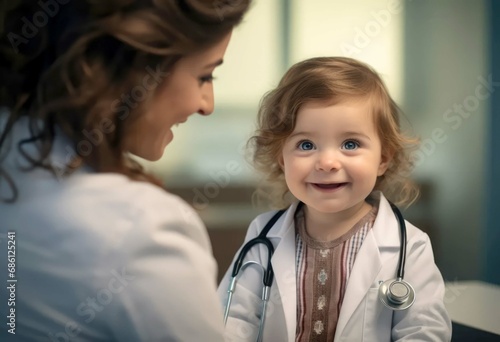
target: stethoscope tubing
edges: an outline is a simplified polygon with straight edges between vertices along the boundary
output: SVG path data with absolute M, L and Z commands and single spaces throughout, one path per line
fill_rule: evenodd
M 405 221 L 400 210 L 391 201 L 389 203 L 398 221 L 400 230 L 400 249 L 398 265 L 397 270 L 397 278 L 403 280 L 404 276 L 406 257 L 407 234 Z

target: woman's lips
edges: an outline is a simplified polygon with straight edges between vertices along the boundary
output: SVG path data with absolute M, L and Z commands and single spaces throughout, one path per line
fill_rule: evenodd
M 311 183 L 311 185 L 315 188 L 319 190 L 326 191 L 333 191 L 338 190 L 346 186 L 349 183 Z

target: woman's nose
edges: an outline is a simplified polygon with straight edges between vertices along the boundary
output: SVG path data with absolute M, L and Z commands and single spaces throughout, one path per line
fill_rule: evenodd
M 205 87 L 202 91 L 201 101 L 200 106 L 198 113 L 202 115 L 211 115 L 214 109 L 214 97 L 213 88 L 211 84 Z
M 341 167 L 341 162 L 338 154 L 332 151 L 324 151 L 326 152 L 319 153 L 317 162 L 316 167 L 317 170 L 324 171 L 328 172 L 340 169 Z

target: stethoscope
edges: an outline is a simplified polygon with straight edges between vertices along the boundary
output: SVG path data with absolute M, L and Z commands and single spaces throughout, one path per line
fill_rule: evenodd
M 232 299 L 236 285 L 236 278 L 240 272 L 250 265 L 257 265 L 263 270 L 263 288 L 261 297 L 262 303 L 262 309 L 258 336 L 256 341 L 261 341 L 263 333 L 266 311 L 271 287 L 274 277 L 271 260 L 274 252 L 274 247 L 271 242 L 267 237 L 269 231 L 287 209 L 282 209 L 277 212 L 267 223 L 259 235 L 245 244 L 238 255 L 234 263 L 231 278 L 228 289 L 228 297 L 224 314 L 224 324 L 226 324 L 229 314 Z M 378 294 L 380 300 L 387 308 L 398 311 L 407 309 L 415 302 L 415 292 L 412 286 L 404 280 L 404 273 L 406 257 L 406 245 L 407 241 L 405 221 L 399 209 L 393 203 L 389 203 L 397 219 L 400 230 L 400 251 L 396 278 L 384 281 L 380 283 Z M 261 244 L 265 245 L 268 251 L 268 257 L 267 268 L 255 261 L 248 261 L 243 264 L 243 260 L 250 249 L 257 244 Z M 296 210 L 297 212 L 304 203 L 300 202 Z

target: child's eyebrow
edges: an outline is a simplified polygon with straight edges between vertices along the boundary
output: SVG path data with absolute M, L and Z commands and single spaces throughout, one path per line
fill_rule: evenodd
M 298 132 L 293 133 L 287 138 L 292 138 L 299 135 L 302 135 L 309 136 L 313 134 L 310 132 L 304 131 L 300 131 Z
M 345 132 L 344 131 L 343 136 L 358 136 L 363 137 L 369 140 L 371 140 L 369 136 L 365 134 L 360 132 L 348 131 L 349 132 Z
M 371 141 L 371 138 L 367 135 L 363 133 L 359 132 L 352 131 L 343 132 L 341 136 L 345 138 L 348 137 L 356 136 L 365 138 L 366 139 Z M 299 131 L 297 132 L 293 133 L 287 138 L 289 139 L 293 138 L 293 137 L 302 135 L 305 136 L 312 136 L 315 134 L 307 131 Z

